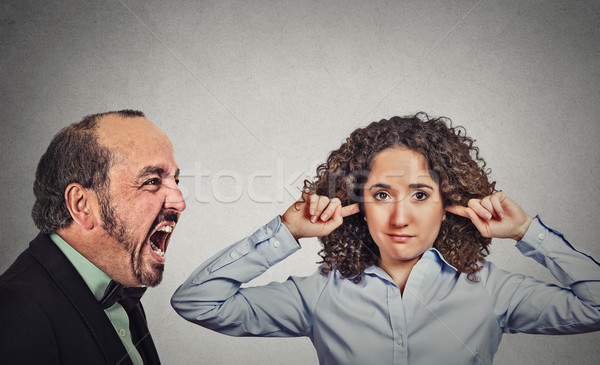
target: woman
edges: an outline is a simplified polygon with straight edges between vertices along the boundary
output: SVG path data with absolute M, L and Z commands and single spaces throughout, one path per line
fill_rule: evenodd
M 490 364 L 504 332 L 518 332 L 552 334 L 581 333 L 600 329 L 600 267 L 593 259 L 577 251 L 559 234 L 527 214 L 506 195 L 495 190 L 478 150 L 462 128 L 453 128 L 449 120 L 419 114 L 411 117 L 383 120 L 357 130 L 318 168 L 315 182 L 305 181 L 303 198 L 251 236 L 227 248 L 200 266 L 173 295 L 172 305 L 184 318 L 205 327 L 233 336 L 309 336 L 315 347 L 321 364 L 407 363 L 432 364 L 443 363 Z M 318 236 L 323 244 L 321 269 L 309 277 L 291 277 L 285 282 L 240 289 L 241 284 L 249 281 L 300 248 L 297 239 Z M 509 273 L 484 260 L 492 237 L 516 239 L 520 251 L 548 268 L 565 288 L 544 283 L 522 275 Z

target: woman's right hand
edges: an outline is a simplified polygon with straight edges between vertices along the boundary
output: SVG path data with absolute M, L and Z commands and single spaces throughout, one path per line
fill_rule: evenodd
M 357 203 L 342 207 L 341 202 L 338 198 L 329 199 L 328 197 L 314 194 L 303 193 L 301 199 L 290 206 L 282 216 L 281 219 L 296 240 L 302 238 L 326 236 L 338 227 L 343 223 L 343 218 L 355 214 L 359 212 L 359 208 Z

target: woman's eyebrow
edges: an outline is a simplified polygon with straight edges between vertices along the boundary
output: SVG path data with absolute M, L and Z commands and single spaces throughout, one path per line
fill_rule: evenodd
M 372 189 L 378 188 L 391 189 L 391 186 L 386 184 L 380 183 L 378 183 L 373 185 L 368 189 L 370 190 L 374 190 Z
M 417 183 L 418 184 L 411 184 L 408 186 L 412 189 L 419 189 L 426 188 L 431 190 L 434 191 L 435 189 L 431 186 L 430 185 Z
M 416 183 L 415 184 L 411 184 L 410 183 L 409 188 L 414 189 L 420 189 L 425 188 L 429 189 L 433 191 L 436 190 L 431 186 L 426 184 Z M 371 190 L 378 188 L 391 189 L 391 185 L 380 183 L 378 183 L 373 185 L 368 189 Z

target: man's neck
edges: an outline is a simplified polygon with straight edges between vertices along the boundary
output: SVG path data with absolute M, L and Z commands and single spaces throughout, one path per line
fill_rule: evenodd
M 121 244 L 115 245 L 110 243 L 112 241 L 104 231 L 100 232 L 96 229 L 92 231 L 88 230 L 82 232 L 72 225 L 56 232 L 63 240 L 86 259 L 101 270 L 112 279 L 126 287 L 129 286 L 140 286 L 133 274 L 127 257 L 128 253 Z

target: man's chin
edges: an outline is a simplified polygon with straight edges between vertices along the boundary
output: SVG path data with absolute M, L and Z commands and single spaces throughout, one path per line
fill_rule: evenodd
M 151 268 L 145 268 L 142 273 L 138 277 L 138 279 L 142 285 L 149 287 L 154 287 L 160 284 L 162 280 L 164 268 L 164 264 L 153 264 Z
M 163 276 L 165 259 L 156 254 L 151 248 L 148 240 L 142 245 L 136 260 L 132 258 L 133 262 L 137 261 L 137 265 L 134 264 L 134 273 L 140 284 L 149 287 L 154 287 L 160 284 Z

